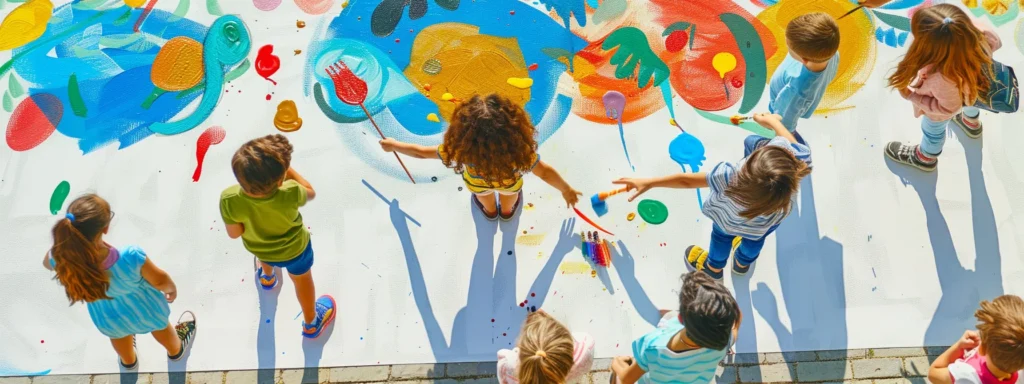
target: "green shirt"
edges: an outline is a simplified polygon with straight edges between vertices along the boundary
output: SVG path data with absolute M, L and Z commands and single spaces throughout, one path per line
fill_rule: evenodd
M 242 236 L 244 246 L 260 260 L 266 262 L 282 262 L 290 260 L 302 254 L 309 242 L 310 236 L 303 224 L 301 213 L 297 210 L 307 202 L 307 190 L 293 180 L 286 180 L 275 193 L 267 197 L 256 198 L 245 194 L 239 185 L 232 186 L 222 192 L 220 203 L 220 211 L 225 224 L 241 224 L 245 227 Z

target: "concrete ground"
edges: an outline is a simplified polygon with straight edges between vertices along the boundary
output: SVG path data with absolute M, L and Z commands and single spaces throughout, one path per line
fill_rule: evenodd
M 730 355 L 719 367 L 715 383 L 830 383 L 875 384 L 927 383 L 926 376 L 930 363 L 946 347 L 928 347 L 780 353 L 760 353 Z M 494 362 L 474 363 L 430 364 L 302 369 L 234 371 L 107 375 L 56 375 L 33 377 L 0 377 L 0 384 L 191 384 L 236 384 L 259 383 L 278 384 L 321 383 L 494 383 L 496 366 Z M 594 364 L 592 372 L 582 383 L 604 384 L 609 382 L 608 366 L 611 359 L 597 359 Z

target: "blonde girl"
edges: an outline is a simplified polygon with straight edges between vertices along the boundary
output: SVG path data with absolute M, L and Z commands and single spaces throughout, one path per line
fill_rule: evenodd
M 979 119 L 979 110 L 973 106 L 980 96 L 989 90 L 990 84 L 986 73 L 992 64 L 992 52 L 1002 47 L 1000 39 L 989 27 L 976 24 L 957 5 L 941 4 L 919 10 L 914 13 L 911 22 L 913 40 L 906 55 L 888 80 L 889 86 L 899 91 L 902 96 L 913 104 L 915 117 L 921 117 L 923 139 L 919 145 L 911 145 L 898 142 L 889 142 L 885 149 L 886 156 L 896 162 L 912 166 L 925 171 L 934 171 L 945 141 L 947 123 L 951 120 L 971 138 L 979 138 L 982 132 L 982 125 Z
M 581 333 L 573 334 L 562 324 L 542 310 L 528 314 L 525 321 L 516 347 L 512 350 L 503 349 L 498 351 L 498 379 L 500 384 L 553 384 L 570 383 L 586 376 L 593 364 L 594 340 L 591 336 Z
M 71 203 L 65 215 L 52 228 L 53 244 L 43 261 L 44 267 L 57 273 L 55 278 L 62 285 L 71 304 L 85 302 L 91 319 L 100 332 L 109 337 L 122 367 L 130 370 L 138 367 L 135 345 L 135 334 L 149 333 L 166 348 L 170 360 L 179 360 L 189 348 L 196 333 L 196 321 L 191 312 L 185 312 L 177 325 L 171 326 L 168 321 L 170 310 L 168 304 L 176 299 L 176 286 L 167 273 L 156 266 L 141 249 L 135 246 L 116 248 L 103 240 L 103 235 L 107 233 L 114 214 L 105 200 L 93 193 L 78 198 Z

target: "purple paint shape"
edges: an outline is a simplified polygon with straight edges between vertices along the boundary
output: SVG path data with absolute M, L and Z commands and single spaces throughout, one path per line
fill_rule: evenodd
M 617 121 L 620 135 L 620 138 L 627 161 L 632 170 L 636 168 L 632 165 L 624 137 L 624 131 L 622 123 L 622 118 L 626 102 L 626 98 L 622 93 L 615 91 L 608 91 L 602 97 L 604 106 L 606 111 L 606 116 Z
M 282 0 L 253 0 L 253 3 L 256 8 L 262 11 L 271 11 L 277 8 L 282 2 Z

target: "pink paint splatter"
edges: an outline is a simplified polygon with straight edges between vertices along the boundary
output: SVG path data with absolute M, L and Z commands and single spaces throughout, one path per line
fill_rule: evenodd
M 334 4 L 334 0 L 294 0 L 296 5 L 304 12 L 311 15 L 317 15 L 325 13 L 332 8 Z
M 215 145 L 222 142 L 226 134 L 225 130 L 218 126 L 214 126 L 205 130 L 200 136 L 197 141 L 196 148 L 197 165 L 193 175 L 193 182 L 197 182 L 199 181 L 206 153 L 211 145 Z
M 253 0 L 253 3 L 256 8 L 262 11 L 271 11 L 277 8 L 281 4 L 282 0 Z

